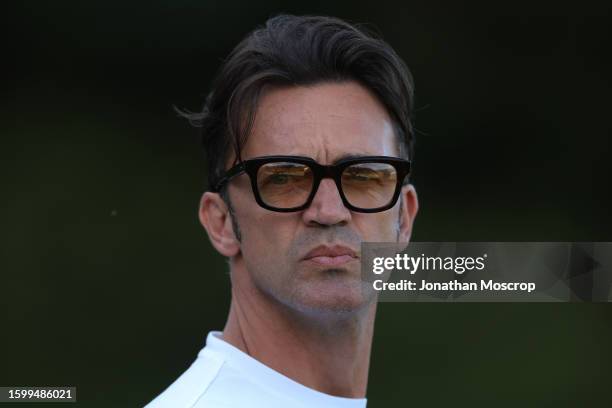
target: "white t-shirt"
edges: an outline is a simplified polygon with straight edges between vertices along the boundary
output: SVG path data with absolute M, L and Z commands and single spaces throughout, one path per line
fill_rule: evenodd
M 161 394 L 146 406 L 145 408 L 267 408 L 365 408 L 367 399 L 357 399 L 332 396 L 307 387 L 279 373 L 221 339 L 221 332 L 213 331 L 208 334 L 205 347 L 200 351 L 196 360 L 182 375 Z

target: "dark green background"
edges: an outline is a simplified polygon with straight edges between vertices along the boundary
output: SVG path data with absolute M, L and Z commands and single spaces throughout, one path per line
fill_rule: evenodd
M 143 2 L 20 2 L 4 11 L 4 28 L 0 166 L 2 181 L 0 249 L 0 385 L 77 385 L 80 407 L 140 407 L 173 381 L 194 359 L 210 329 L 222 329 L 230 300 L 226 262 L 212 250 L 195 214 L 206 176 L 195 131 L 175 116 L 172 104 L 197 110 L 222 59 L 247 32 L 279 12 L 333 15 L 376 27 L 409 65 L 416 79 L 418 137 L 414 178 L 421 205 L 412 238 L 425 241 L 484 240 L 513 241 L 611 241 L 610 190 L 611 21 L 609 7 L 563 6 L 554 3 L 466 4 L 462 2 L 283 2 L 189 1 Z M 582 407 L 610 405 L 612 309 L 608 304 L 381 304 L 376 326 L 368 392 L 369 406 Z

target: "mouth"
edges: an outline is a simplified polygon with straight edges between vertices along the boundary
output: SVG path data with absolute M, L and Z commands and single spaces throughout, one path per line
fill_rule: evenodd
M 307 253 L 303 260 L 325 266 L 336 266 L 345 264 L 358 259 L 357 253 L 350 248 L 343 246 L 335 245 L 337 246 L 319 246 Z

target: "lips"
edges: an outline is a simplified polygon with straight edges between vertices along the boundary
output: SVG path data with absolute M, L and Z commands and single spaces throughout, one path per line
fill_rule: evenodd
M 358 258 L 356 251 L 344 246 L 319 246 L 307 253 L 307 254 L 303 259 L 320 265 L 333 266 L 342 265 Z

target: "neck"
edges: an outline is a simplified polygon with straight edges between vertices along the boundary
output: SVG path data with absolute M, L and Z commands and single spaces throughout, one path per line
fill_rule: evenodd
M 315 390 L 332 395 L 350 398 L 362 398 L 366 396 L 367 381 L 376 305 L 374 300 L 362 310 L 349 315 L 335 316 L 332 312 L 324 316 L 306 315 L 282 304 L 259 290 L 252 284 L 247 270 L 241 270 L 238 274 L 232 267 L 232 299 L 228 319 L 223 332 L 223 339 L 264 364 L 299 383 Z

